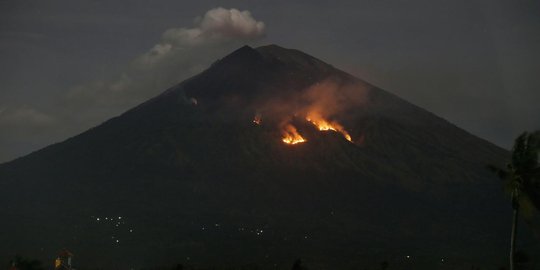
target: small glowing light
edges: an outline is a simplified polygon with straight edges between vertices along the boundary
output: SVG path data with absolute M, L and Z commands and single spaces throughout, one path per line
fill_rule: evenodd
M 96 218 L 97 221 L 101 221 L 100 220 L 99 216 L 98 218 Z
M 116 243 L 119 243 L 119 240 L 117 238 Z
M 123 218 L 121 217 L 120 215 L 118 218 L 119 220 Z
M 134 231 L 131 229 L 128 231 L 131 233 Z
M 405 257 L 408 259 L 410 259 L 410 256 L 408 255 Z
M 255 116 L 252 122 L 257 125 L 260 125 L 262 121 L 262 119 L 260 114 L 259 114 L 255 115 Z

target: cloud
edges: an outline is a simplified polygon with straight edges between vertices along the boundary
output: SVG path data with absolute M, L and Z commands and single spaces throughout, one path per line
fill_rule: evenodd
M 264 23 L 254 19 L 249 11 L 240 11 L 236 9 L 231 9 L 217 8 L 208 11 L 202 18 L 196 18 L 196 27 L 189 29 L 184 28 L 174 29 L 170 29 L 165 32 L 163 36 L 164 40 L 181 45 L 197 45 L 202 43 L 217 42 L 230 39 L 241 39 L 246 40 L 257 39 L 264 35 L 265 27 Z
M 157 44 L 148 52 L 139 57 L 135 62 L 142 67 L 148 66 L 152 66 L 162 61 L 171 54 L 178 53 L 185 54 L 188 49 L 195 47 L 204 47 L 228 43 L 232 41 L 242 41 L 246 42 L 256 40 L 265 36 L 265 26 L 264 22 L 255 20 L 249 11 L 240 11 L 236 9 L 225 9 L 220 7 L 207 11 L 204 16 L 195 19 L 195 26 L 192 28 L 172 28 L 165 31 L 162 36 L 161 41 Z

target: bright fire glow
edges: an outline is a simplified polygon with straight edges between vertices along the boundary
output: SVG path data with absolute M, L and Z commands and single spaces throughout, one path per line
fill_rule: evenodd
M 306 120 L 308 121 L 314 125 L 321 131 L 326 131 L 330 130 L 335 131 L 341 133 L 344 137 L 346 139 L 352 143 L 352 139 L 350 135 L 343 127 L 343 126 L 338 123 L 334 121 L 330 122 L 326 120 L 320 115 L 316 113 L 311 113 L 307 115 Z
M 287 144 L 296 144 L 306 142 L 306 139 L 305 139 L 301 136 L 293 125 L 289 124 L 287 124 L 284 129 L 283 132 L 283 136 L 282 141 Z

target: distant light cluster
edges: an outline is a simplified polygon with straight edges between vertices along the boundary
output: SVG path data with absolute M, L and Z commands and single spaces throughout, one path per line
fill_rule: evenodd
M 117 216 L 113 217 L 105 216 L 106 217 L 98 216 L 91 216 L 91 219 L 95 222 L 101 225 L 106 226 L 107 226 L 113 230 L 114 235 L 111 235 L 110 238 L 111 239 L 113 244 L 118 244 L 121 242 L 120 240 L 116 235 L 121 233 L 124 229 L 120 227 L 122 227 L 126 225 L 126 220 L 124 216 Z M 129 228 L 126 232 L 132 233 L 134 232 L 134 228 Z
M 239 233 L 245 233 L 257 237 L 261 237 L 268 233 L 268 231 L 272 231 L 273 234 L 276 231 L 268 230 L 268 226 L 259 226 L 255 227 L 243 226 L 238 227 L 234 226 L 226 226 L 220 223 L 215 223 L 209 226 L 207 225 L 200 225 L 200 231 L 209 232 L 218 230 L 224 233 L 228 233 L 232 232 L 226 229 L 229 228 Z M 310 233 L 306 232 L 300 236 L 299 236 L 298 240 L 305 240 L 310 241 L 311 237 Z M 290 238 L 284 235 L 281 235 L 280 238 L 284 241 L 288 241 Z
M 260 228 L 254 228 L 238 227 L 236 230 L 239 232 L 246 232 L 251 233 L 255 235 L 260 236 L 264 233 L 264 229 Z M 220 229 L 221 225 L 220 223 L 216 223 L 213 225 L 216 229 Z M 202 232 L 208 230 L 208 227 L 203 225 L 203 226 L 200 227 Z
M 121 237 L 127 237 L 125 233 L 132 234 L 136 230 L 128 223 L 128 219 L 123 216 L 116 216 L 112 217 L 108 216 L 91 216 L 91 219 L 100 226 L 104 226 L 109 229 L 111 234 L 107 236 L 111 240 L 111 244 L 116 245 L 120 244 L 122 241 Z M 199 225 L 198 228 L 203 232 L 214 232 L 229 233 L 234 232 L 251 235 L 257 238 L 262 237 L 266 234 L 268 234 L 268 227 L 266 225 L 262 226 L 227 226 L 217 222 L 204 225 Z M 309 240 L 311 237 L 309 232 L 305 232 L 296 239 L 301 240 Z M 278 236 L 285 241 L 296 238 L 296 237 L 291 238 L 284 235 Z M 273 234 L 272 230 L 269 230 Z

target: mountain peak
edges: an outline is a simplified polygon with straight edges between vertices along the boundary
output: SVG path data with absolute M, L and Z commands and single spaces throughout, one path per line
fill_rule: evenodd
M 262 54 L 265 58 L 269 59 L 273 59 L 285 64 L 289 65 L 293 65 L 301 69 L 315 69 L 320 71 L 327 72 L 334 69 L 332 66 L 310 55 L 298 50 L 285 48 L 274 44 L 262 46 L 256 48 L 257 51 Z
M 234 51 L 215 63 L 208 69 L 194 78 L 184 85 L 188 96 L 208 101 L 215 100 L 219 97 L 235 95 L 247 98 L 258 98 L 265 94 L 274 95 L 278 92 L 282 93 L 292 90 L 304 89 L 317 81 L 337 72 L 336 69 L 322 61 L 300 51 L 281 47 L 277 45 L 271 44 L 254 49 L 246 45 Z M 284 84 L 290 87 L 274 86 Z
M 257 53 L 257 51 L 248 45 L 245 45 L 237 49 L 228 55 L 227 57 L 231 56 L 248 55 L 253 55 Z
M 247 62 L 251 62 L 255 61 L 260 60 L 261 56 L 261 55 L 258 51 L 247 45 L 244 45 L 223 58 L 217 63 L 238 64 L 246 64 Z
M 244 266 L 254 258 L 273 258 L 262 262 L 261 269 L 272 269 L 300 253 L 322 269 L 360 268 L 365 266 L 350 264 L 350 255 L 364 249 L 355 259 L 358 263 L 383 254 L 418 254 L 415 263 L 428 265 L 422 269 L 434 269 L 429 264 L 449 254 L 462 261 L 490 261 L 506 253 L 500 237 L 508 211 L 501 211 L 504 201 L 485 164 L 501 164 L 507 153 L 435 116 L 300 51 L 269 44 L 255 49 L 246 45 L 224 57 L 202 73 L 187 80 L 142 106 L 77 136 L 6 164 L 0 164 L 0 202 L 4 218 L 0 224 L 0 231 L 12 232 L 0 244 L 0 254 L 9 254 L 18 250 L 39 253 L 35 246 L 51 251 L 63 245 L 84 252 L 79 264 L 98 269 L 114 260 L 121 269 L 148 263 L 171 264 L 179 261 L 162 261 L 162 254 L 189 254 L 194 265 L 233 263 Z M 125 216 L 116 226 L 104 217 Z M 431 250 L 442 243 L 444 247 L 439 255 Z M 134 232 L 119 229 L 120 225 L 135 228 Z M 396 250 L 396 243 L 405 243 L 402 250 Z M 479 250 L 479 259 L 469 255 Z M 57 219 L 58 213 L 70 213 Z
M 257 47 L 256 50 L 260 51 L 263 50 L 291 50 L 280 46 L 276 44 L 267 44 L 269 45 L 265 45 Z

